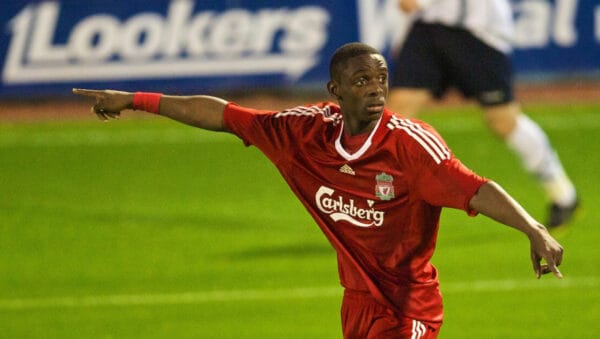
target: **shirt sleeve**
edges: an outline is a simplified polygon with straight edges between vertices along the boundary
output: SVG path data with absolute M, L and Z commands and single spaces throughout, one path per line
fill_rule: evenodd
M 435 206 L 448 207 L 465 210 L 471 216 L 475 216 L 477 212 L 469 208 L 469 203 L 471 199 L 477 192 L 480 186 L 489 180 L 476 174 L 465 166 L 457 159 L 453 157 L 437 165 L 437 168 L 428 168 L 423 170 L 423 175 L 419 176 L 417 187 L 419 187 L 419 192 L 423 199 Z
M 271 111 L 246 108 L 230 102 L 224 109 L 224 122 L 226 129 L 241 138 L 247 146 L 254 145 L 259 149 L 273 162 L 279 166 L 284 159 L 289 159 L 304 144 L 312 141 L 320 135 L 329 131 L 338 117 L 339 107 L 329 102 L 321 102 L 312 104 L 298 106 L 280 111 Z
M 274 162 L 277 162 L 281 155 L 281 151 L 285 143 L 282 139 L 286 133 L 280 133 L 284 130 L 282 126 L 277 126 L 277 124 L 283 122 L 279 119 L 274 119 L 275 111 L 261 110 L 243 107 L 233 103 L 229 103 L 224 110 L 224 123 L 226 128 L 232 133 L 239 137 L 247 147 L 253 145 L 260 149 L 266 156 Z
M 489 180 L 478 175 L 464 165 L 455 157 L 439 134 L 430 126 L 424 123 L 419 123 L 423 137 L 417 138 L 409 138 L 409 147 L 408 151 L 411 164 L 413 168 L 413 189 L 420 197 L 428 203 L 435 206 L 455 208 L 463 210 L 472 216 L 477 215 L 476 211 L 469 209 L 469 201 L 477 192 L 480 186 Z

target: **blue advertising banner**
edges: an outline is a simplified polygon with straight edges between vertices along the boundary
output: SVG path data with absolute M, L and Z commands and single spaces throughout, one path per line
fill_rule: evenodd
M 14 0 L 0 3 L 0 62 L 1 72 L 0 97 L 22 97 L 34 95 L 67 95 L 72 87 L 116 88 L 124 90 L 160 91 L 183 94 L 222 89 L 248 89 L 292 86 L 322 86 L 328 78 L 328 59 L 337 47 L 349 41 L 364 41 L 385 52 L 397 41 L 402 39 L 408 20 L 397 10 L 397 0 L 268 1 L 228 0 L 221 1 L 165 0 L 130 1 L 102 0 L 24 1 Z M 563 76 L 600 73 L 600 4 L 595 0 L 514 0 L 516 26 L 515 51 L 515 66 L 519 74 Z
M 515 17 L 515 46 L 514 57 L 517 73 L 526 76 L 535 76 L 550 77 L 554 76 L 581 77 L 593 77 L 600 80 L 600 2 L 596 0 L 562 0 L 546 1 L 522 0 L 513 2 Z

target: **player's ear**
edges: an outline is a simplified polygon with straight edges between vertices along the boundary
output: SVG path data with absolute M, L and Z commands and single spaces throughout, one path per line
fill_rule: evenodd
M 338 100 L 339 100 L 343 99 L 339 96 L 338 91 L 339 87 L 336 81 L 334 80 L 330 80 L 327 84 L 327 88 L 330 95 L 334 97 Z

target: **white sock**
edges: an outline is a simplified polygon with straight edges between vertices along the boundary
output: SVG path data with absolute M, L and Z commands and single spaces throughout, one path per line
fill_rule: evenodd
M 517 119 L 516 125 L 513 131 L 507 137 L 506 142 L 510 148 L 514 150 L 520 158 L 523 163 L 525 168 L 539 180 L 547 195 L 550 200 L 555 203 L 562 206 L 567 206 L 573 204 L 576 198 L 576 192 L 574 186 L 566 174 L 560 161 L 556 153 L 553 149 L 545 133 L 537 124 L 524 114 L 521 114 Z

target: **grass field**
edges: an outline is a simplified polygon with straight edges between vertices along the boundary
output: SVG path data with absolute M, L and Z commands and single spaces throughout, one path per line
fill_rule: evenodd
M 199 131 L 158 117 L 149 119 L 127 118 L 106 124 L 95 121 L 0 123 L 0 338 L 340 338 L 339 310 L 341 298 L 334 252 L 275 170 L 255 148 L 245 148 L 234 136 Z M 530 265 L 527 239 L 516 231 L 495 224 L 484 217 L 470 218 L 458 211 L 445 210 L 434 262 L 440 271 L 446 315 L 440 338 L 595 338 L 600 337 L 600 215 L 594 204 L 600 201 L 600 155 L 600 105 L 555 105 L 527 105 L 527 111 L 546 129 L 580 191 L 583 208 L 567 234 L 560 235 L 566 254 L 561 269 L 566 279 L 559 281 L 547 275 L 537 282 Z M 544 220 L 546 205 L 541 191 L 502 143 L 489 135 L 472 106 L 424 115 L 439 130 L 455 153 L 471 168 L 499 182 L 537 218 Z

